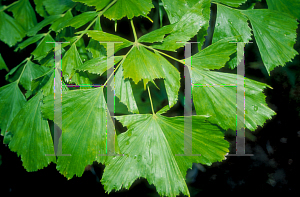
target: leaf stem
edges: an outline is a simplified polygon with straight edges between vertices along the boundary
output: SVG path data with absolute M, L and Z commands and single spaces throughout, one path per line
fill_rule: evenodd
M 20 1 L 15 1 L 17 2 L 14 2 L 7 6 L 3 6 L 3 9 L 1 10 L 0 11 L 1 12 L 5 10 L 18 3 Z
M 126 55 L 123 56 L 123 58 L 118 65 L 114 70 L 114 73 L 112 73 L 106 81 L 103 86 L 105 87 L 107 83 L 109 80 L 113 75 L 122 63 L 123 63 L 127 56 L 131 51 L 134 47 L 133 45 L 129 51 L 128 51 Z
M 102 16 L 104 12 L 108 10 L 113 4 L 117 2 L 117 0 L 112 1 L 108 6 L 107 4 L 106 8 L 99 12 L 99 14 L 97 16 L 89 25 L 83 32 L 76 40 L 74 43 L 76 43 L 85 33 L 86 35 L 86 31 L 94 24 L 98 17 Z
M 141 45 L 156 52 L 160 53 L 174 60 L 179 62 L 180 63 L 185 64 L 184 60 L 180 60 L 169 55 L 160 51 L 155 49 L 150 46 L 145 45 L 141 44 L 139 45 Z
M 22 71 L 18 79 L 17 78 L 17 82 L 18 84 L 20 80 L 27 65 L 27 62 L 32 58 L 32 54 L 30 57 L 25 59 L 26 61 L 27 59 L 27 61 L 24 66 Z M 23 60 L 23 62 L 24 62 L 24 61 Z
M 153 107 L 152 99 L 151 96 L 149 88 L 149 84 L 147 84 L 147 87 L 150 100 L 152 111 L 153 114 L 155 114 Z
M 136 44 L 138 41 L 136 32 L 133 22 L 132 18 L 131 20 L 130 20 L 133 31 L 134 36 Z

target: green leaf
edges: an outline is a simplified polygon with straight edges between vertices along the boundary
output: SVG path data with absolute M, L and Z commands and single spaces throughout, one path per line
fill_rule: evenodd
M 151 52 L 144 47 L 140 45 L 136 46 L 133 46 L 132 50 L 129 53 L 123 63 L 123 66 L 124 70 L 123 72 L 125 80 L 127 78 L 132 78 L 136 85 L 142 78 L 144 83 L 144 88 L 149 81 L 150 81 L 154 84 L 155 84 L 153 80 L 153 79 L 158 78 L 165 78 L 164 72 L 159 61 L 158 56 L 157 54 Z
M 43 5 L 43 1 L 45 0 L 34 0 L 35 5 L 36 5 L 35 9 L 37 13 L 41 16 L 45 18 L 48 16 Z
M 29 36 L 33 36 L 37 34 L 38 32 L 39 31 L 44 27 L 52 23 L 56 20 L 62 17 L 62 15 L 52 15 L 54 16 L 50 16 L 46 18 L 35 26 L 28 31 L 27 34 Z
M 88 51 L 92 53 L 92 57 L 94 58 L 99 57 L 106 56 L 107 54 L 106 50 L 104 46 L 106 44 L 101 44 L 97 41 L 93 39 L 90 39 L 88 46 L 86 48 Z M 102 31 L 102 29 L 100 21 L 100 17 L 99 16 L 96 20 L 94 27 L 94 30 L 97 30 Z
M 24 96 L 20 90 L 17 82 L 13 82 L 0 88 L 0 112 L 1 122 L 0 120 L 1 135 L 4 135 L 10 125 L 12 121 L 16 115 L 24 105 L 26 102 L 26 100 Z
M 50 27 L 50 29 L 54 30 L 52 31 L 57 31 L 57 32 L 61 31 L 62 28 L 66 27 L 66 25 L 73 17 L 71 10 L 70 10 L 66 12 L 63 17 L 60 18 L 53 23 Z
M 16 152 L 19 157 L 21 154 L 21 159 L 23 163 L 24 168 L 29 172 L 38 170 L 48 166 L 50 162 L 56 162 L 55 156 L 45 156 L 45 154 L 54 154 L 54 149 L 51 135 L 49 127 L 47 120 L 43 119 L 41 112 L 42 99 L 43 97 L 42 93 L 40 92 L 27 102 L 25 106 L 21 109 L 12 122 L 8 130 L 13 134 L 13 136 L 9 144 L 10 150 Z
M 75 4 L 76 3 L 71 0 L 44 0 L 43 3 L 44 7 L 45 5 L 46 10 L 50 15 L 54 15 L 61 14 L 74 6 Z
M 214 162 L 223 160 L 225 155 L 228 151 L 229 143 L 224 138 L 224 134 L 216 127 L 205 121 L 206 117 L 202 116 L 189 116 L 192 118 L 193 146 L 193 154 L 201 154 L 201 156 L 175 156 L 175 154 L 184 154 L 184 119 L 187 117 L 165 117 L 158 114 L 153 115 L 147 114 L 116 116 L 115 118 L 128 128 L 127 132 L 118 135 L 118 142 L 121 152 L 124 156 L 109 157 L 107 161 L 103 176 L 101 182 L 107 192 L 111 192 L 113 189 L 118 190 L 123 187 L 128 189 L 137 178 L 142 177 L 146 178 L 149 183 L 154 185 L 160 196 L 177 196 L 181 192 L 185 195 L 190 196 L 185 180 L 187 169 L 191 168 L 193 163 L 200 163 L 210 165 Z
M 230 38 L 223 39 L 218 41 L 202 50 L 196 54 L 192 56 L 192 68 L 203 69 L 209 69 L 211 70 L 223 68 L 225 64 L 230 58 L 228 57 L 237 51 L 236 43 L 230 43 L 230 41 L 236 41 L 235 37 L 228 37 Z
M 177 23 L 172 24 L 173 28 L 173 29 L 170 33 L 164 40 L 162 44 L 156 44 L 152 45 L 153 48 L 170 51 L 174 51 L 179 48 L 184 46 L 185 42 L 189 41 L 192 37 L 194 37 L 201 28 L 207 29 L 208 27 L 210 15 L 210 1 L 208 0 L 201 0 L 197 3 L 186 12 Z M 177 42 L 183 42 L 181 43 L 175 43 Z M 165 33 L 165 31 L 162 32 Z
M 132 45 L 133 43 L 125 39 L 118 36 L 101 31 L 97 30 L 91 30 L 87 31 L 88 36 L 100 42 L 123 42 L 121 43 L 114 43 L 115 53 L 120 50 L 120 49 L 125 48 Z M 107 48 L 107 44 L 102 44 L 106 47 L 104 48 Z
M 50 68 L 45 67 L 35 64 L 29 60 L 24 66 L 26 66 L 25 70 L 24 70 L 20 80 L 21 85 L 27 90 L 31 90 L 31 84 L 32 80 L 39 77 L 50 70 Z
M 197 114 L 203 114 L 212 116 L 208 120 L 212 123 L 220 126 L 224 129 L 230 129 L 235 130 L 241 128 L 236 128 L 236 116 L 237 112 L 236 101 L 236 95 L 237 93 L 236 86 L 223 86 L 219 87 L 209 86 L 198 86 L 196 85 L 215 84 L 237 84 L 237 75 L 233 74 L 211 71 L 205 71 L 194 68 L 192 72 L 192 78 L 194 86 L 192 89 L 194 106 Z M 265 87 L 269 87 L 268 85 L 252 80 L 245 78 L 245 126 L 253 132 L 258 126 L 262 126 L 267 119 L 272 119 L 270 118 L 277 113 L 270 109 L 265 101 L 265 96 L 262 92 Z M 237 121 L 242 122 L 244 121 L 244 117 L 238 117 Z M 238 79 L 242 81 L 242 76 L 238 75 Z
M 76 68 L 76 70 L 87 71 L 90 73 L 101 75 L 106 71 L 107 71 L 107 58 L 103 56 L 102 57 L 94 58 L 90 60 L 87 61 L 80 66 Z M 114 63 L 117 64 L 123 57 L 124 56 L 114 56 Z M 113 64 L 112 66 L 114 66 Z
M 115 96 L 117 96 L 121 102 L 127 106 L 129 112 L 138 113 L 140 113 L 139 112 L 136 101 L 133 94 L 133 89 L 129 79 L 124 79 L 123 74 L 123 68 L 122 63 L 115 75 Z M 112 87 L 112 83 L 108 84 Z
M 101 10 L 108 5 L 108 2 L 109 4 L 111 0 L 100 0 L 102 1 L 96 0 L 71 0 L 75 2 L 80 2 L 85 4 L 89 6 L 95 6 L 97 10 Z
M 268 74 L 277 66 L 284 66 L 286 62 L 291 61 L 298 53 L 293 47 L 296 41 L 296 30 L 298 24 L 296 20 L 288 15 L 281 12 L 263 9 L 255 10 L 245 10 L 241 12 L 249 18 L 251 23 L 256 41 L 264 64 L 267 70 Z
M 75 28 L 76 29 L 80 28 L 81 27 L 93 19 L 98 15 L 98 13 L 94 11 L 89 11 L 91 12 L 85 12 L 79 15 L 75 16 L 75 17 L 68 20 L 69 21 L 65 23 L 63 27 L 71 26 Z
M 92 55 L 93 58 L 98 58 L 106 56 L 107 53 L 105 48 L 104 45 L 106 44 L 101 44 L 97 41 L 93 39 L 90 39 L 90 41 L 87 47 L 86 48 Z
M 102 31 L 101 22 L 100 21 L 100 17 L 97 17 L 97 18 L 94 25 L 94 30 L 97 30 Z
M 27 90 L 31 90 L 31 84 L 32 80 L 37 78 L 41 76 L 50 70 L 50 68 L 45 67 L 35 64 L 29 60 L 25 63 L 27 64 L 22 64 L 22 63 L 17 66 L 18 70 L 21 70 L 18 72 L 13 72 L 16 71 L 12 69 L 10 73 L 8 73 L 6 77 L 7 79 L 10 75 L 14 75 L 14 77 L 12 78 L 19 77 L 19 72 L 22 71 L 22 74 L 20 80 L 20 84 Z
M 186 12 L 190 9 L 197 3 L 200 1 L 198 0 L 162 0 L 163 6 L 166 11 L 167 14 L 171 24 L 173 24 L 179 21 Z
M 248 25 L 247 21 L 247 17 L 242 14 L 239 10 L 230 8 L 231 7 L 224 6 L 218 3 L 217 8 L 217 16 L 216 23 L 214 31 L 213 38 L 212 42 L 214 43 L 220 40 L 228 37 L 237 36 L 241 36 L 238 40 L 238 42 L 249 42 L 251 39 L 252 34 L 251 33 L 251 29 Z
M 246 2 L 248 0 L 213 0 L 213 2 L 217 2 L 220 3 L 233 7 L 238 7 L 242 4 Z
M 54 93 L 54 70 L 52 69 L 48 72 L 47 72 L 43 75 L 33 80 L 31 86 L 33 91 L 30 91 L 26 92 L 26 94 L 27 98 L 32 95 L 36 94 L 37 92 L 41 90 L 44 96 L 53 95 Z M 62 91 L 67 91 L 69 90 L 67 86 L 65 86 L 65 84 L 63 80 L 62 81 Z M 59 76 L 59 73 L 57 69 L 55 69 L 55 76 Z
M 273 10 L 275 10 L 289 14 L 294 17 L 300 20 L 300 11 L 299 13 L 300 7 L 300 1 L 296 0 L 267 0 L 268 8 L 268 9 Z
M 251 28 L 249 27 L 247 22 L 248 18 L 242 14 L 239 10 L 230 8 L 229 7 L 218 4 L 217 7 L 217 16 L 215 28 L 212 42 L 214 43 L 221 39 L 234 36 L 240 36 L 238 40 L 238 42 L 249 42 L 251 39 L 252 34 L 251 33 Z M 241 57 L 237 61 L 237 54 L 235 53 L 233 59 L 229 62 L 228 63 L 231 69 L 234 69 L 238 64 L 239 63 L 236 63 L 241 61 Z
M 34 60 L 42 61 L 40 60 L 42 59 L 47 56 L 47 55 L 54 47 L 54 43 L 46 43 L 49 42 L 55 42 L 55 41 L 51 36 L 50 34 L 47 34 L 40 42 L 37 47 L 31 54 L 34 55 Z
M 74 42 L 68 51 L 67 51 L 62 60 L 62 69 L 64 78 L 67 82 L 71 82 L 76 84 L 77 85 L 91 85 L 92 83 L 89 79 L 87 73 L 75 71 L 78 68 L 83 64 L 79 54 L 75 43 Z M 81 89 L 85 89 L 90 87 L 81 87 Z
M 5 79 L 10 82 L 13 82 L 18 79 L 23 69 L 19 69 L 23 64 L 24 66 L 24 62 L 25 62 L 29 59 L 26 59 L 24 60 L 18 65 L 11 69 L 9 73 L 5 76 Z
M 9 70 L 4 61 L 1 55 L 1 52 L 0 55 L 0 70 L 5 69 L 8 73 L 9 71 Z
M 169 106 L 170 108 L 174 106 L 177 102 L 178 98 L 178 94 L 180 87 L 180 72 L 168 61 L 163 57 L 161 55 L 157 54 L 160 62 L 162 66 L 165 78 L 164 80 L 166 92 L 168 96 Z
M 82 39 L 83 38 L 79 39 L 80 36 L 75 36 L 73 37 L 64 37 L 64 39 L 68 42 L 66 43 L 62 43 L 61 46 L 62 49 L 66 47 L 67 46 L 72 45 L 77 39 L 82 40 Z M 76 44 L 77 46 L 78 41 Z
M 142 15 L 147 15 L 153 7 L 152 0 L 138 0 L 140 1 L 132 0 L 118 0 L 114 5 L 105 12 L 104 11 L 104 16 L 111 20 L 119 20 L 126 16 L 127 16 L 128 19 L 133 19 L 131 18 L 136 17 Z
M 23 49 L 32 44 L 35 43 L 45 36 L 45 34 L 38 34 L 34 36 L 27 39 L 19 44 L 18 43 L 18 47 L 16 48 L 14 52 L 18 51 L 19 49 Z
M 73 83 L 75 83 L 77 85 L 92 85 L 92 82 L 90 81 L 88 76 L 87 73 L 83 72 L 81 72 L 75 71 L 75 72 L 70 82 Z M 86 87 L 80 87 L 80 89 L 88 89 L 92 87 L 88 86 Z
M 69 50 L 67 51 L 62 60 L 62 67 L 63 77 L 64 77 L 66 81 L 68 81 L 72 78 L 75 73 L 75 69 L 82 65 L 82 61 L 80 57 L 75 44 L 72 44 Z
M 0 22 L 1 20 L 0 27 L 0 40 L 9 45 L 9 47 L 10 47 L 14 46 L 17 42 L 21 41 L 25 36 L 26 34 L 24 30 L 21 25 L 18 24 L 16 20 L 7 14 L 2 11 L 0 13 Z
M 75 9 L 80 12 L 86 12 L 90 10 L 88 6 L 83 4 L 84 3 L 78 3 L 77 5 L 76 3 Z
M 71 156 L 58 156 L 57 165 L 57 170 L 70 180 L 76 173 L 76 176 L 82 176 L 83 173 L 86 166 L 91 164 L 95 161 L 104 163 L 106 156 L 99 156 L 99 154 L 106 154 L 106 121 L 112 121 L 110 116 L 107 112 L 106 102 L 103 93 L 103 87 L 97 88 L 83 90 L 77 90 L 62 92 L 62 117 L 57 117 L 62 119 L 62 125 L 58 125 L 62 130 L 62 148 L 63 154 L 71 154 Z M 54 119 L 54 99 L 52 94 L 44 98 L 45 105 L 42 107 L 42 111 L 45 117 L 52 120 Z
M 3 140 L 3 144 L 9 144 L 11 140 L 13 135 L 12 134 L 12 133 L 8 131 L 9 132 L 5 132 Z
M 13 12 L 13 15 L 17 22 L 22 26 L 25 31 L 27 31 L 32 28 L 37 24 L 37 21 L 35 13 L 29 1 L 30 0 L 20 0 L 19 2 L 14 5 L 10 8 L 7 10 Z
M 161 42 L 163 41 L 166 34 L 170 34 L 173 30 L 175 26 L 175 24 L 171 25 L 168 25 L 153 31 L 142 36 L 138 39 L 138 42 L 146 42 L 148 43 Z
M 166 113 L 169 109 L 170 111 L 170 109 L 169 105 L 167 105 L 161 109 L 157 112 L 155 113 L 157 114 L 161 114 Z

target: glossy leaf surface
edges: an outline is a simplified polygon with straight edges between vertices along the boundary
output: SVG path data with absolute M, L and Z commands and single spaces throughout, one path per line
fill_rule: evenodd
M 224 135 L 217 127 L 205 122 L 206 116 L 193 116 L 192 122 L 193 142 L 193 154 L 201 154 L 201 156 L 175 156 L 175 154 L 184 154 L 184 117 L 167 117 L 157 114 L 153 115 L 149 114 L 141 114 L 137 115 L 116 116 L 115 118 L 129 129 L 118 136 L 118 142 L 120 150 L 125 156 L 110 157 L 106 163 L 107 165 L 101 181 L 104 186 L 105 190 L 109 192 L 113 189 L 118 190 L 122 188 L 128 188 L 137 178 L 142 177 L 146 178 L 149 184 L 155 184 L 158 194 L 166 196 L 176 196 L 181 192 L 189 197 L 189 192 L 185 181 L 185 177 L 187 169 L 191 168 L 193 162 L 210 165 L 214 162 L 223 160 L 225 155 L 228 151 L 229 143 L 224 139 Z

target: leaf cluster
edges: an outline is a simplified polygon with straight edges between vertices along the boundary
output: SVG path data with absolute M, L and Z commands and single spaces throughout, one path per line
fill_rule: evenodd
M 30 45 L 36 45 L 30 56 L 9 71 L 4 58 L 0 53 L 0 69 L 4 69 L 8 72 L 5 79 L 10 83 L 0 88 L 0 128 L 6 145 L 21 157 L 24 168 L 28 171 L 36 171 L 45 167 L 51 162 L 55 163 L 59 172 L 69 179 L 75 176 L 82 176 L 86 166 L 96 162 L 106 165 L 101 182 L 107 192 L 130 187 L 136 179 L 143 177 L 156 187 L 158 193 L 165 196 L 190 195 L 185 179 L 186 171 L 192 167 L 192 163 L 199 163 L 207 165 L 224 160 L 229 151 L 229 144 L 224 137 L 224 132 L 229 129 L 236 130 L 239 123 L 244 121 L 241 117 L 236 118 L 237 111 L 236 104 L 236 86 L 219 87 L 214 84 L 237 84 L 237 80 L 244 80 L 242 76 L 217 71 L 228 63 L 233 70 L 242 59 L 243 54 L 237 54 L 237 46 L 234 42 L 248 42 L 255 39 L 266 70 L 269 74 L 276 66 L 283 66 L 298 54 L 294 49 L 300 4 L 298 0 L 267 0 L 268 9 L 254 9 L 256 1 L 246 9 L 239 8 L 248 0 L 163 0 L 159 1 L 145 0 L 34 0 L 34 5 L 28 0 L 19 0 L 12 3 L 8 1 L 0 1 L 0 40 L 17 51 L 23 50 Z M 277 113 L 268 107 L 263 90 L 272 87 L 245 77 L 245 128 L 253 131 Z M 168 117 L 163 115 L 179 102 L 178 98 L 180 87 L 180 72 L 168 59 L 173 59 L 181 66 L 187 66 L 192 79 L 192 94 L 196 115 Z M 118 35 L 103 31 L 101 23 L 103 17 L 116 22 L 125 19 L 130 21 L 135 40 L 129 40 Z M 142 17 L 152 21 L 148 14 L 154 9 L 158 10 L 160 27 L 139 37 L 135 31 L 135 18 Z M 115 143 L 115 151 L 123 156 L 98 156 L 107 152 L 107 125 L 114 122 L 113 117 L 128 129 L 123 133 L 114 133 Z M 53 138 L 48 123 L 51 119 L 62 131 L 62 151 L 72 156 L 45 156 L 45 154 L 54 154 Z M 166 51 L 175 52 L 196 36 L 199 51 L 190 57 L 179 59 L 168 55 Z M 201 156 L 175 156 L 184 153 L 184 125 L 185 121 L 191 121 L 189 127 L 192 131 L 193 154 L 201 154 Z M 55 108 L 61 112 L 61 116 L 54 117 L 54 81 L 62 72 L 62 104 Z M 110 116 L 106 95 L 108 86 L 114 89 L 117 102 L 117 112 L 128 111 L 127 115 Z M 210 24 L 211 8 L 212 4 L 217 5 L 217 16 L 211 45 L 203 47 Z M 163 87 L 168 104 L 161 109 L 154 108 L 153 104 L 162 98 L 149 91 L 150 83 L 157 88 Z M 119 42 L 114 44 L 114 54 L 120 51 L 125 53 L 114 56 L 114 72 L 109 77 L 107 63 L 111 57 L 109 45 L 102 42 Z M 54 56 L 57 52 L 53 42 L 62 42 L 61 47 L 62 60 L 61 67 L 55 65 Z M 141 103 L 141 94 L 144 90 L 148 92 L 149 100 L 147 110 Z M 107 79 L 99 88 L 94 86 L 101 76 Z M 164 12 L 170 24 L 162 25 Z M 67 84 L 79 85 L 80 89 L 68 88 Z M 26 90 L 26 95 L 21 92 L 20 85 Z M 37 14 L 43 18 L 37 22 Z M 147 112 L 151 105 L 152 113 Z M 192 60 L 192 65 L 186 63 Z

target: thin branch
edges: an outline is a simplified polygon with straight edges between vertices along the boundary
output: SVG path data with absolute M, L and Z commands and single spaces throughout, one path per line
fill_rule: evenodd
M 134 36 L 135 40 L 136 43 L 138 39 L 137 40 L 137 36 L 135 28 L 133 22 L 132 18 L 131 20 L 130 20 L 133 31 Z
M 149 95 L 151 106 L 153 115 L 154 114 L 155 114 L 153 107 L 152 99 L 151 96 L 149 88 L 149 85 L 147 83 L 147 87 Z
M 185 64 L 184 60 L 180 60 L 171 56 L 160 51 L 155 49 L 150 46 L 145 45 L 141 44 L 139 44 L 147 48 L 159 53 L 164 55 L 165 56 L 166 56 L 174 60 L 179 62 L 180 63 Z

